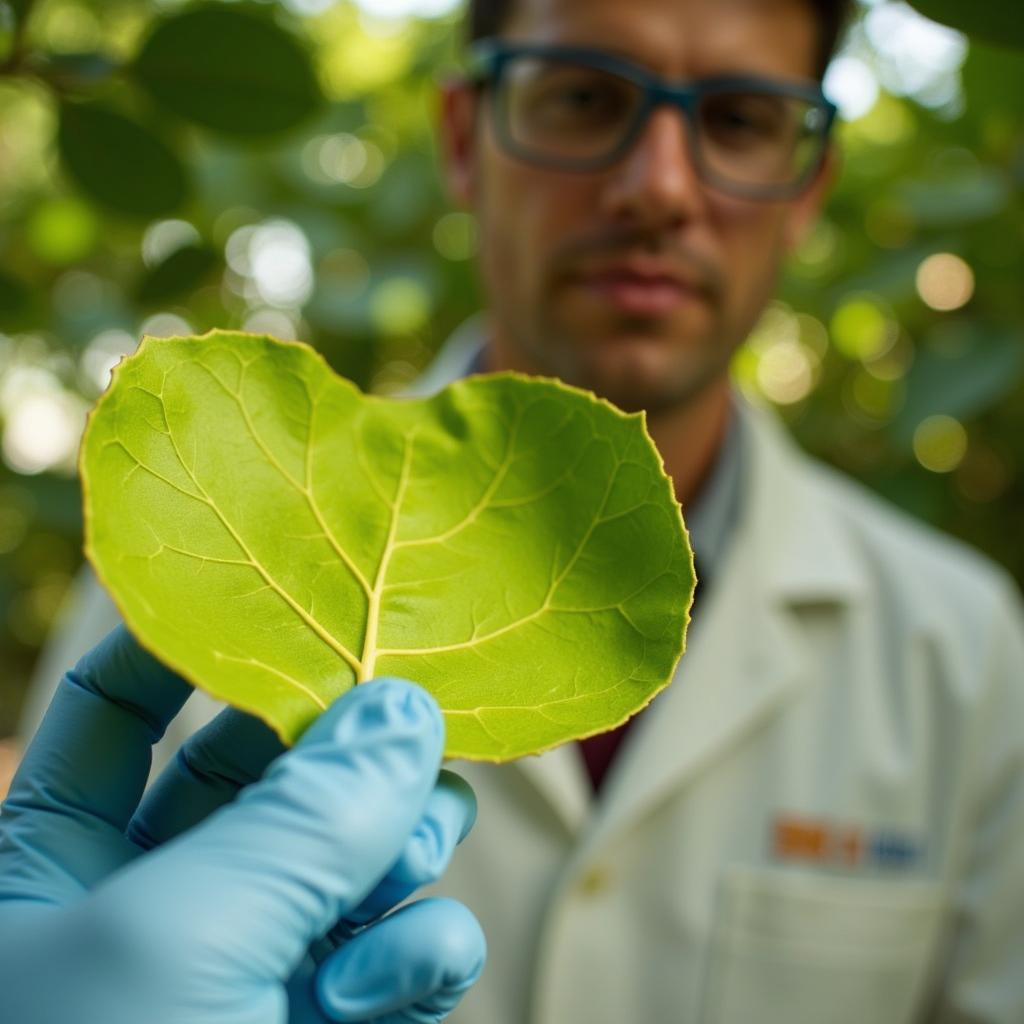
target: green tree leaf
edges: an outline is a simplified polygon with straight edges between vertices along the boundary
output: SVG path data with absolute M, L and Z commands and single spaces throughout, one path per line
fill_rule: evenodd
M 224 134 L 240 136 L 264 136 L 291 128 L 317 109 L 323 100 L 309 54 L 301 42 L 263 14 L 218 3 L 190 9 L 161 21 L 145 43 L 134 64 L 134 75 L 158 102 L 173 113 Z
M 172 150 L 154 133 L 139 123 L 98 104 L 65 103 L 61 105 L 58 135 L 59 150 L 65 166 L 77 182 L 94 200 L 115 211 L 137 217 L 155 217 L 174 211 L 184 200 L 188 190 L 187 172 Z
M 446 714 L 448 756 L 497 761 L 530 753 L 613 727 L 647 704 L 667 683 L 682 652 L 693 583 L 692 561 L 678 506 L 641 415 L 628 416 L 583 391 L 511 374 L 468 378 L 429 400 L 399 401 L 367 396 L 333 372 L 311 348 L 259 336 L 215 331 L 201 338 L 145 339 L 137 353 L 122 363 L 88 423 L 82 455 L 87 554 L 138 638 L 164 660 L 210 693 L 263 717 L 289 743 L 337 694 L 376 675 L 408 676 L 434 693 Z

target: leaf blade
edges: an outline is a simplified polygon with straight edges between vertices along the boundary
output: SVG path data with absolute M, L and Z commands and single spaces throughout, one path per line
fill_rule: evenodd
M 133 66 L 134 76 L 157 102 L 174 114 L 224 134 L 245 137 L 272 135 L 296 126 L 324 102 L 309 55 L 298 39 L 263 13 L 245 9 L 231 9 L 219 4 L 202 4 L 166 18 L 157 25 L 144 44 Z
M 215 332 L 201 339 L 148 339 L 122 366 L 89 422 L 82 457 L 88 555 L 136 634 L 164 660 L 215 695 L 259 714 L 290 742 L 335 695 L 376 674 L 406 674 L 436 694 L 449 723 L 448 755 L 501 761 L 614 726 L 645 705 L 669 680 L 683 648 L 693 583 L 692 561 L 675 498 L 641 420 L 556 382 L 501 375 L 466 379 L 428 401 L 394 402 L 363 395 L 332 373 L 311 349 L 252 336 Z
M 58 147 L 65 167 L 89 196 L 108 209 L 134 217 L 155 217 L 172 212 L 183 203 L 189 192 L 188 177 L 184 166 L 168 145 L 147 127 L 101 104 L 63 102 L 61 106 L 58 130 Z

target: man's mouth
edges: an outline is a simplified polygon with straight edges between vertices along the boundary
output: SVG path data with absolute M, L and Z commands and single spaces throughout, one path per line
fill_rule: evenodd
M 612 269 L 579 276 L 574 282 L 600 301 L 623 313 L 652 316 L 665 316 L 684 306 L 707 302 L 707 297 L 704 291 L 677 277 L 663 274 L 645 274 L 624 270 Z

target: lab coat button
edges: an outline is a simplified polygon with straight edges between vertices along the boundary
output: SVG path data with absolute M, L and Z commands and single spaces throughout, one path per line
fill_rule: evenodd
M 599 865 L 593 865 L 587 869 L 579 879 L 577 889 L 580 895 L 590 898 L 598 896 L 610 887 L 612 880 L 611 872 L 606 867 Z

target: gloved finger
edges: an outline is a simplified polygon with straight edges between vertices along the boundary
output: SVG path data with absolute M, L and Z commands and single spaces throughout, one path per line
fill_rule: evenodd
M 346 916 L 345 925 L 363 925 L 388 912 L 422 886 L 434 883 L 443 875 L 457 846 L 469 832 L 476 818 L 476 799 L 470 784 L 452 771 L 442 770 L 428 800 L 423 815 L 406 843 L 398 860 L 380 883 L 361 904 Z M 347 937 L 344 925 L 342 936 Z
M 0 877 L 17 880 L 17 892 L 0 894 L 64 904 L 133 857 L 135 851 L 123 833 L 144 789 L 151 763 L 151 749 L 192 691 L 189 685 L 140 647 L 124 626 L 119 626 L 66 673 L 14 779 L 0 821 Z
M 311 943 L 367 896 L 397 859 L 424 810 L 437 777 L 443 746 L 443 720 L 435 701 L 425 691 L 403 680 L 384 679 L 352 688 L 316 720 L 293 749 L 272 762 L 262 780 L 242 790 L 237 799 L 182 836 L 137 861 L 110 885 L 107 893 L 121 905 L 142 905 L 149 920 L 159 921 L 167 946 L 187 945 L 199 961 L 252 977 L 285 980 L 292 972 Z
M 230 707 L 188 739 L 156 781 L 150 786 L 129 826 L 128 836 L 143 849 L 152 849 L 192 827 L 235 798 L 240 790 L 260 777 L 268 764 L 285 749 L 273 731 L 261 721 Z M 370 896 L 346 918 L 348 924 L 363 924 L 391 910 L 421 886 L 433 883 L 443 874 L 455 848 L 469 831 L 476 817 L 476 801 L 471 786 L 453 772 L 442 770 L 422 816 L 396 863 Z M 341 938 L 351 934 L 343 925 Z
M 260 720 L 235 708 L 227 708 L 186 740 L 173 758 L 146 792 L 128 827 L 128 837 L 142 849 L 149 850 L 170 840 L 201 822 L 216 810 L 232 801 L 241 789 L 260 778 L 270 763 L 286 749 L 272 729 Z
M 391 910 L 421 887 L 438 881 L 447 868 L 456 847 L 470 831 L 476 816 L 476 799 L 472 789 L 464 779 L 449 770 L 442 770 L 421 819 L 407 841 L 400 857 L 369 896 L 310 948 L 318 964 L 367 925 Z
M 320 965 L 315 984 L 319 1006 L 328 1020 L 348 1023 L 372 1021 L 376 1024 L 423 1024 L 444 1020 L 482 972 L 486 954 L 485 939 L 476 918 L 461 904 L 445 898 L 431 898 L 406 906 L 360 932 Z

